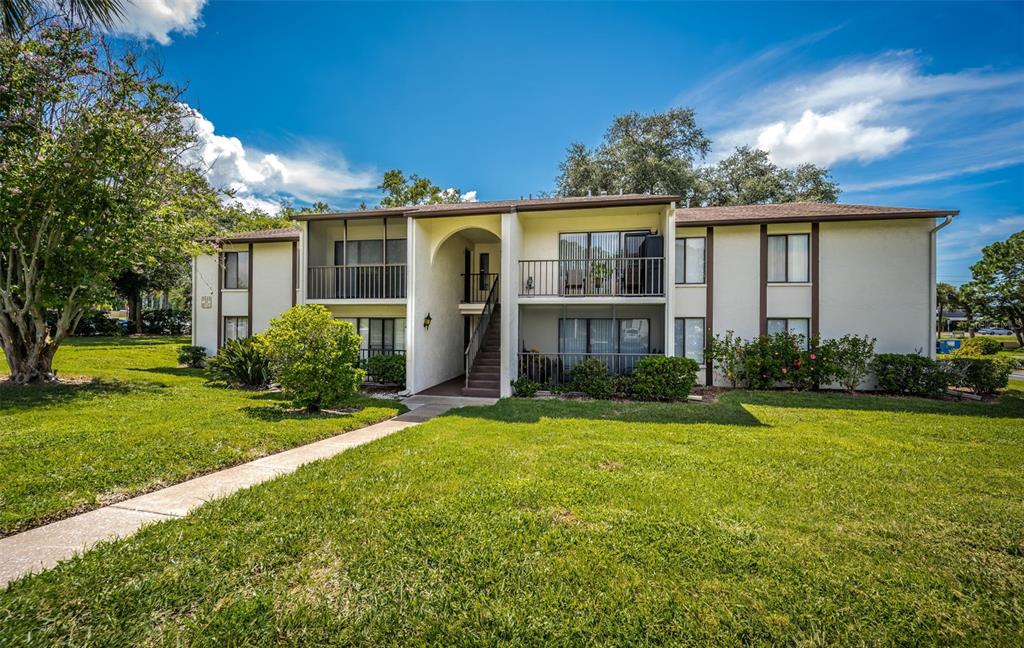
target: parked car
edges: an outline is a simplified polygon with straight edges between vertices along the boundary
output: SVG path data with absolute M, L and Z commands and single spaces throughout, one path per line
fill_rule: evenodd
M 984 335 L 1011 335 L 1012 331 L 1008 329 L 999 327 L 986 327 L 978 330 L 977 333 Z

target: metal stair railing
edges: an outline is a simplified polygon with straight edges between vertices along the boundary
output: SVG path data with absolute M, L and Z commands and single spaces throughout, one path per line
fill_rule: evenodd
M 499 282 L 495 280 L 492 284 L 482 310 L 480 318 L 465 351 L 465 386 L 469 389 L 470 373 L 473 364 L 487 334 L 499 294 Z

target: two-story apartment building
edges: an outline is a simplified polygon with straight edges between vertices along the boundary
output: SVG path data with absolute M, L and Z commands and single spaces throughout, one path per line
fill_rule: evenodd
M 226 340 L 263 331 L 271 318 L 296 303 L 320 303 L 355 326 L 363 339 L 363 357 L 384 353 L 406 356 L 407 389 L 414 394 L 456 379 L 464 394 L 509 395 L 511 379 L 524 374 L 544 383 L 566 380 L 573 366 L 585 357 L 598 356 L 615 372 L 629 372 L 637 360 L 648 354 L 686 355 L 700 362 L 704 383 L 722 381 L 704 355 L 712 335 L 732 331 L 746 339 L 785 329 L 810 337 L 867 334 L 877 338 L 877 352 L 934 352 L 935 234 L 957 211 L 808 203 L 677 209 L 675 196 L 623 195 L 449 204 L 297 216 L 294 228 L 242 234 L 223 240 L 219 252 L 194 259 L 193 342 L 213 353 Z

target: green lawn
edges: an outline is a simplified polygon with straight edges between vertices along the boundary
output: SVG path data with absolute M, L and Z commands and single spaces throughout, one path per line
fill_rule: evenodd
M 98 381 L 79 386 L 20 387 L 0 384 L 0 535 L 182 480 L 195 475 L 359 427 L 393 416 L 400 406 L 363 398 L 354 400 L 351 406 L 360 408 L 349 416 L 316 418 L 287 416 L 278 406 L 277 394 L 232 390 L 208 385 L 199 370 L 176 367 L 177 348 L 188 340 L 172 338 L 81 338 L 68 341 L 57 353 L 55 367 L 60 376 L 89 375 Z M 0 374 L 7 370 L 0 353 Z
M 512 400 L 458 411 L 205 506 L 184 519 L 153 525 L 132 539 L 106 544 L 49 572 L 16 582 L 0 595 L 0 645 L 466 645 L 863 644 L 872 645 L 1024 644 L 1024 387 L 1016 382 L 1017 394 L 996 405 L 858 396 L 732 392 L 715 404 L 666 405 Z

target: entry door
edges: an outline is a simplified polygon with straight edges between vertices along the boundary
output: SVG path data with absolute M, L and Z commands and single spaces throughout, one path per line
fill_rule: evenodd
M 485 297 L 490 288 L 489 281 L 489 253 L 480 253 L 479 258 L 479 289 L 483 296 Z
M 463 301 L 467 303 L 471 301 L 471 286 L 472 264 L 472 252 L 467 248 L 464 252 L 464 271 L 463 275 L 464 281 L 464 296 Z

